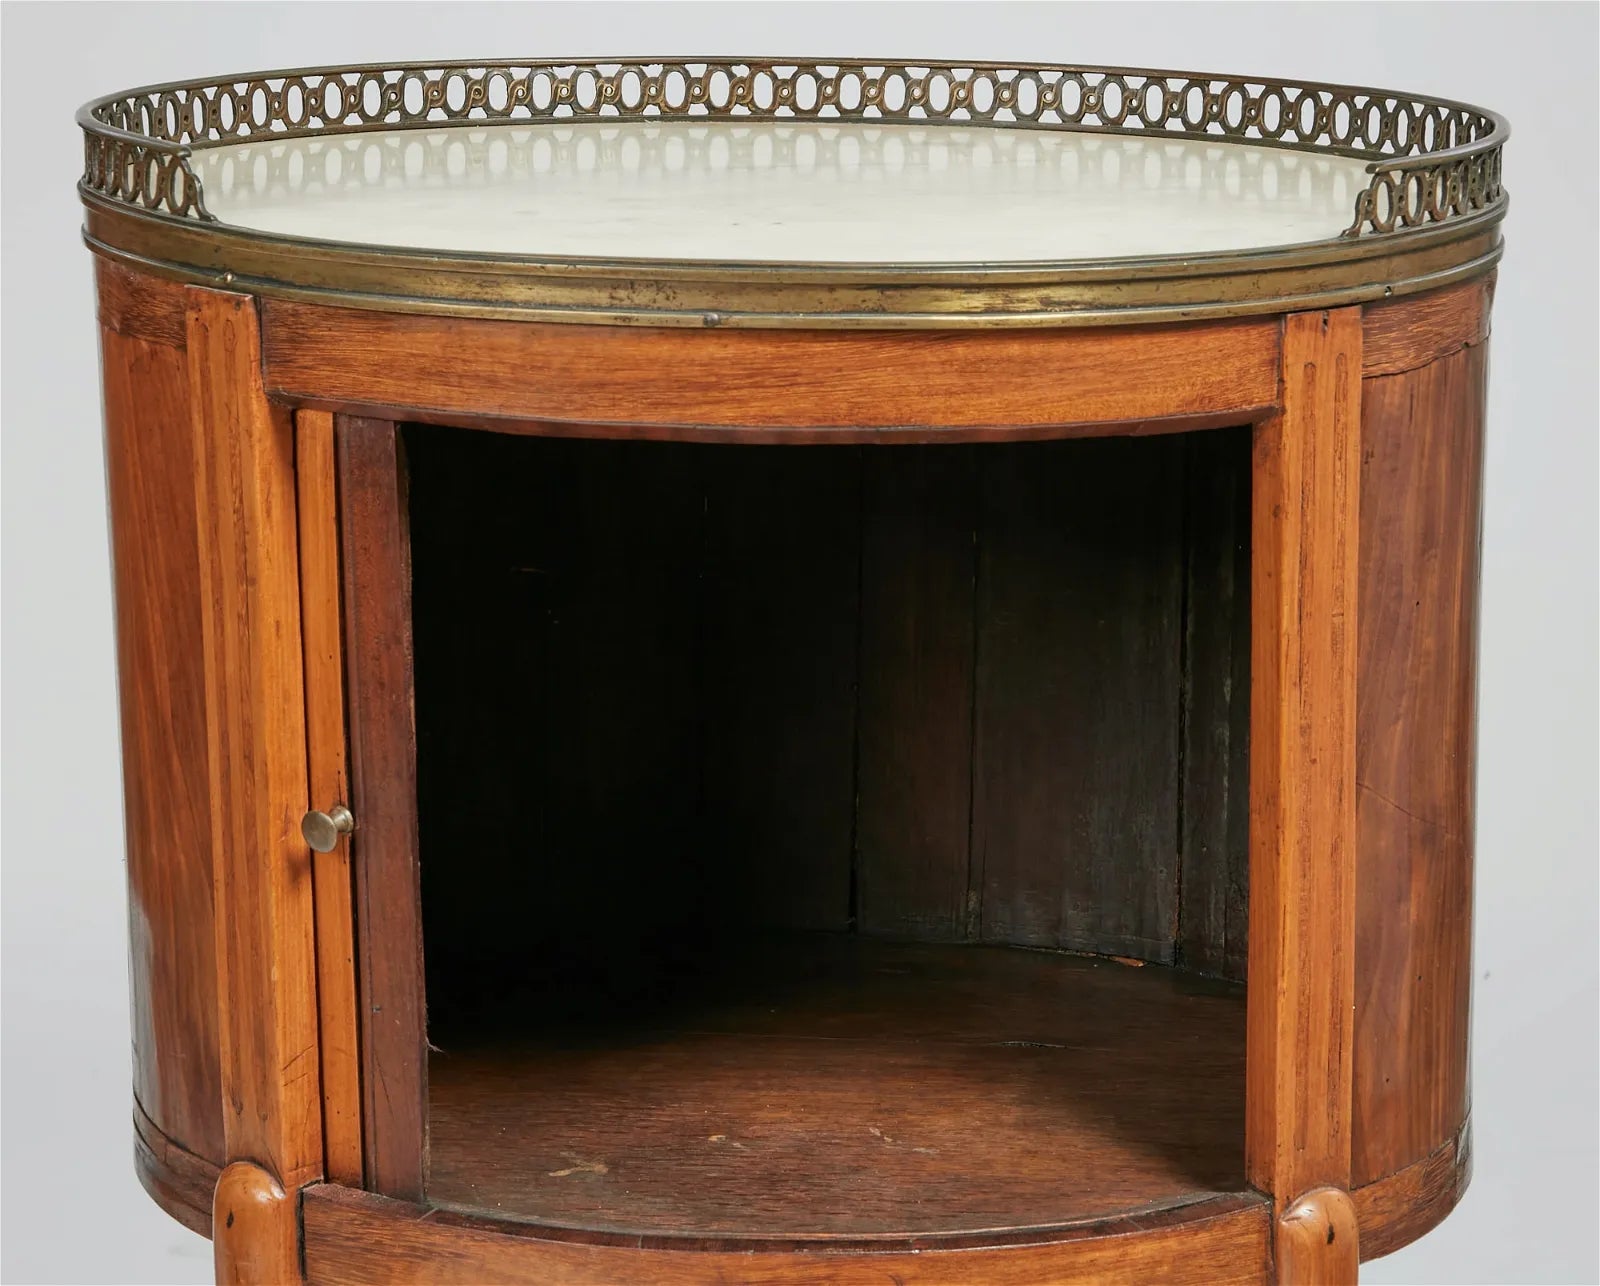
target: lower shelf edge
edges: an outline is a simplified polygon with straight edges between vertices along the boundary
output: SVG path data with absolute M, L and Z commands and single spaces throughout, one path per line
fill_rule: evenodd
M 756 1286 L 823 1281 L 840 1286 L 954 1286 L 979 1280 L 1001 1286 L 1010 1283 L 1204 1283 L 1208 1286 L 1265 1281 L 1269 1268 L 1270 1211 L 1265 1199 L 1249 1194 L 1214 1198 L 1150 1215 L 1131 1217 L 1045 1235 L 949 1248 L 846 1249 L 765 1244 L 759 1249 L 706 1248 L 689 1237 L 676 1246 L 626 1244 L 517 1224 L 439 1211 L 330 1185 L 306 1188 L 303 1198 L 304 1255 L 308 1281 L 323 1286 L 381 1283 L 456 1286 L 492 1281 L 510 1286 L 596 1286 L 647 1279 L 662 1286 L 729 1280 Z
M 559 1240 L 535 1227 L 455 1215 L 329 1184 L 303 1190 L 305 1257 L 309 1281 L 321 1284 L 376 1282 L 477 1282 L 489 1271 L 509 1282 L 548 1282 L 565 1286 L 636 1278 L 644 1256 L 661 1263 L 663 1283 L 702 1281 L 718 1259 L 742 1282 L 792 1280 L 797 1265 L 828 1266 L 830 1281 L 938 1283 L 970 1280 L 981 1264 L 984 1281 L 1005 1282 L 1001 1264 L 1017 1264 L 1015 1280 L 1072 1282 L 1120 1267 L 1131 1244 L 1148 1242 L 1153 1253 L 1192 1256 L 1210 1273 L 1226 1266 L 1204 1257 L 1202 1241 L 1242 1268 L 1259 1253 L 1263 1275 L 1270 1229 L 1265 1202 L 1247 1198 L 1218 1198 L 1127 1221 L 1118 1231 L 1105 1223 L 1048 1240 L 986 1248 L 884 1252 L 696 1252 L 690 1240 L 677 1251 Z M 1361 1258 L 1368 1260 L 1396 1251 L 1437 1227 L 1459 1202 L 1472 1176 L 1470 1118 L 1453 1137 L 1427 1158 L 1353 1192 L 1361 1229 Z M 135 1162 L 140 1183 L 166 1213 L 200 1235 L 210 1237 L 212 1198 L 220 1168 L 171 1141 L 135 1103 Z M 1144 1272 L 1160 1261 L 1127 1258 L 1127 1268 Z

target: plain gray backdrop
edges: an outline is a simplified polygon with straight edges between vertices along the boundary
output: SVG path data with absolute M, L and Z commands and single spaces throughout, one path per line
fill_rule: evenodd
M 1597 13 L 1592 5 L 790 5 L 7 4 L 3 11 L 3 596 L 3 1280 L 13 1283 L 209 1282 L 210 1246 L 162 1214 L 138 1187 L 132 1166 L 125 904 L 113 642 L 91 272 L 74 188 L 83 156 L 72 113 L 85 98 L 148 82 L 307 64 L 451 58 L 699 54 L 1032 60 L 1151 66 L 1369 84 L 1484 103 L 1513 120 L 1504 173 L 1511 199 L 1494 319 L 1484 535 L 1473 1057 L 1475 1179 L 1460 1208 L 1437 1233 L 1365 1270 L 1366 1283 L 1597 1282 L 1597 722 Z

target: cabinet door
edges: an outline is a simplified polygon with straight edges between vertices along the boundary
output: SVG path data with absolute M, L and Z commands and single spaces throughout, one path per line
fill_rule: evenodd
M 328 1174 L 334 1180 L 405 1199 L 422 1199 L 426 1120 L 426 1071 L 418 885 L 409 558 L 403 465 L 395 423 L 302 410 L 296 421 L 311 796 L 319 809 L 347 806 L 353 830 L 316 859 L 318 970 Z
M 330 818 L 348 815 L 350 799 L 347 768 L 338 516 L 333 417 L 326 412 L 300 411 L 295 418 L 301 605 L 306 705 L 308 796 L 311 808 Z M 360 1187 L 363 1180 L 359 1049 L 350 835 L 329 827 L 311 855 L 316 913 L 318 1007 L 326 1177 L 334 1182 Z

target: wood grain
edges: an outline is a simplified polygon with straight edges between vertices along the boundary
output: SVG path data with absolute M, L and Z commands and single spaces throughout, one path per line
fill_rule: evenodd
M 1426 1158 L 1384 1178 L 1352 1190 L 1361 1230 L 1361 1254 L 1364 1259 L 1378 1258 L 1410 1244 L 1437 1226 L 1457 1205 L 1469 1185 L 1472 1172 L 1470 1120 L 1463 1124 L 1458 1134 Z
M 251 1162 L 235 1161 L 222 1170 L 216 1189 L 212 1223 L 215 1274 L 218 1286 L 284 1286 L 302 1281 L 297 1213 L 298 1195 L 290 1196 L 270 1173 Z
M 1279 1215 L 1274 1235 L 1274 1257 L 1278 1283 L 1282 1286 L 1356 1286 L 1359 1260 L 1359 1239 L 1356 1208 L 1348 1194 L 1336 1188 L 1317 1188 L 1299 1197 Z
M 1172 958 L 1177 894 L 1177 748 L 1182 581 L 1181 460 L 1169 439 L 1000 446 L 983 458 L 980 520 L 972 856 L 981 940 L 1076 949 L 1166 962 Z
M 858 929 L 926 941 L 958 941 L 967 938 L 972 777 L 971 765 L 976 632 L 977 458 L 970 447 L 867 452 L 864 459 L 856 832 Z
M 408 526 L 397 427 L 388 421 L 339 418 L 334 425 L 343 548 L 346 686 L 356 879 L 358 973 L 361 1004 L 364 1174 L 369 1188 L 395 1197 L 420 1198 L 426 1163 L 425 996 L 419 894 L 415 728 L 412 681 L 411 601 Z
M 225 1157 L 219 1053 L 217 956 L 210 837 L 211 785 L 207 745 L 205 668 L 187 364 L 183 350 L 101 330 L 107 494 L 111 530 L 129 911 L 133 1074 L 135 1099 L 164 1132 L 188 1150 L 218 1164 Z
M 124 337 L 181 349 L 186 342 L 185 287 L 179 283 L 136 271 L 101 257 L 95 257 L 95 273 L 98 313 L 101 326 Z M 109 376 L 114 369 L 114 364 L 108 362 L 104 369 Z
M 619 1234 L 913 1236 L 1062 1225 L 1243 1188 L 1243 996 L 1235 985 L 1194 983 L 1157 967 L 1139 968 L 1050 953 L 878 943 L 848 935 L 811 935 L 748 949 L 724 943 L 695 970 L 678 972 L 653 1008 L 610 1014 L 600 988 L 563 1024 L 533 996 L 492 1031 L 433 1054 L 430 1069 L 430 1201 L 457 1208 Z
M 728 1030 L 707 1028 L 714 1007 L 628 1061 L 581 1040 L 535 1052 L 451 1046 L 463 1079 L 436 1085 L 444 1119 L 526 1102 L 504 1158 L 464 1150 L 456 1178 L 511 1182 L 512 1205 L 546 1180 L 592 1230 L 568 1238 L 316 1186 L 305 1200 L 308 1266 L 327 1280 L 907 1280 L 1261 1280 L 1274 1238 L 1283 1280 L 1349 1279 L 1354 1258 L 1309 1234 L 1360 1215 L 1362 1255 L 1388 1253 L 1442 1219 L 1465 1188 L 1474 700 L 1488 280 L 1354 311 L 1261 321 L 1069 334 L 936 335 L 668 332 L 385 317 L 273 302 L 265 306 L 266 383 L 254 301 L 99 265 L 133 933 L 137 1170 L 154 1197 L 192 1228 L 210 1226 L 199 1191 L 236 1157 L 218 1272 L 236 1281 L 295 1276 L 294 1190 L 325 1172 L 418 1201 L 428 1157 L 406 494 L 395 424 L 303 412 L 297 449 L 277 390 L 329 407 L 405 405 L 514 432 L 731 441 L 908 441 L 1154 432 L 1255 422 L 1253 531 L 1240 540 L 1245 492 L 1225 434 L 1060 447 L 721 460 L 594 455 L 550 516 L 567 526 L 587 622 L 540 656 L 572 754 L 539 769 L 566 809 L 558 831 L 631 856 L 586 878 L 655 869 L 666 919 L 678 924 L 705 800 L 745 797 L 744 832 L 780 837 L 747 851 L 723 832 L 707 876 L 750 862 L 771 918 L 941 939 L 977 932 L 1143 953 L 1237 976 L 1245 962 L 1237 786 L 1250 734 L 1248 1083 L 1243 1124 L 1178 1100 L 1208 1091 L 1133 1068 L 1138 1103 L 1064 1065 L 1151 1059 L 1186 1022 L 1127 996 L 1105 1006 L 1133 1036 L 1058 999 L 1038 1018 L 1050 989 L 1021 979 L 903 1007 L 894 988 L 929 982 L 929 971 L 804 969 Z M 300 811 L 341 794 L 340 553 L 359 600 L 344 604 L 358 825 L 361 1013 L 352 1004 L 348 854 L 313 863 L 295 831 Z M 1006 1211 L 1081 1196 L 1074 1183 L 1109 1160 L 1117 1199 L 1070 1230 L 1007 1232 L 1014 1247 L 908 1245 L 951 1222 L 981 1241 Z M 780 1154 L 799 1199 L 690 1148 L 691 1107 L 738 1114 Z M 1259 1203 L 1232 1195 L 1154 1211 L 1121 1187 L 1163 1169 L 1208 1192 L 1249 1177 L 1286 1211 L 1275 1231 Z M 990 1181 L 965 1186 L 915 1150 L 880 1184 L 885 1138 L 933 1128 Z M 657 1206 L 648 1237 L 606 1231 L 583 1197 L 642 1172 L 623 1198 Z M 759 1236 L 799 1236 L 815 1210 L 836 1223 L 828 1249 L 716 1245 L 755 1211 Z M 1112 801 L 1085 834 L 1172 830 L 1127 852 L 1078 843 L 1084 800 Z M 635 1155 L 601 1175 L 563 1158 L 577 1139 Z M 652 1093 L 625 1138 L 592 1103 Z M 1195 1179 L 1223 1153 L 1222 1135 L 1247 1144 L 1227 1178 Z M 510 507 L 535 469 L 521 464 L 491 491 Z M 1225 1023 L 1183 1046 L 1203 1064 L 1218 1053 Z M 1180 764 L 1172 789 L 1144 772 L 1145 759 Z M 360 1024 L 371 1025 L 364 1082 L 351 1056 Z M 1132 465 L 1098 475 L 1097 453 L 1127 450 Z M 649 801 L 640 813 L 603 817 L 610 797 Z M 650 626 L 659 653 L 627 673 Z M 960 819 L 970 809 L 982 852 L 968 853 Z M 1100 701 L 1136 716 L 1108 733 Z M 486 1115 L 460 1138 L 494 1145 Z M 1359 484 L 1352 428 L 1362 372 Z M 1249 646 L 1251 724 L 1240 722 Z M 1243 620 L 1245 557 L 1256 615 Z M 728 742 L 702 770 L 705 737 Z
M 938 425 L 884 425 L 879 427 L 751 425 L 717 426 L 639 422 L 562 421 L 521 416 L 477 413 L 436 407 L 295 396 L 296 405 L 342 414 L 413 422 L 512 436 L 559 440 L 604 440 L 673 443 L 687 445 L 879 446 L 958 445 L 1017 443 L 1105 437 L 1167 437 L 1258 422 L 1273 413 L 1273 405 L 1129 420 L 945 427 Z
M 1249 885 L 1250 552 L 1250 429 L 1187 436 L 1185 548 L 1179 820 L 1180 861 L 1177 959 L 1185 968 L 1243 981 L 1247 962 Z
M 1370 305 L 1363 309 L 1363 349 L 1362 372 L 1364 378 L 1397 374 L 1423 367 L 1464 348 L 1481 344 L 1488 336 L 1496 274 L 1492 273 L 1446 288 Z
M 338 516 L 332 415 L 304 410 L 296 415 L 296 462 L 304 667 L 307 708 L 308 789 L 312 806 L 325 810 L 349 799 L 345 760 L 345 717 Z M 326 1177 L 333 1181 L 359 1186 L 362 1181 L 360 1056 L 355 964 L 355 926 L 349 840 L 343 838 L 332 852 L 312 854 L 317 944 L 318 1001 Z
M 212 1201 L 220 1170 L 216 1164 L 185 1149 L 163 1133 L 135 1103 L 133 1111 L 135 1169 L 142 1186 L 160 1207 L 180 1223 L 203 1236 L 211 1236 Z
M 692 1241 L 673 1244 L 556 1239 L 548 1230 L 421 1208 L 327 1185 L 308 1189 L 304 1202 L 306 1279 L 315 1286 L 474 1286 L 490 1280 L 509 1286 L 613 1286 L 620 1282 L 648 1281 L 659 1286 L 949 1286 L 1144 1286 L 1154 1281 L 1186 1286 L 1243 1286 L 1264 1281 L 1270 1272 L 1270 1214 L 1259 1197 L 1231 1196 L 1163 1212 L 1037 1236 L 1007 1234 L 988 1246 L 942 1249 L 914 1243 L 873 1247 L 796 1248 L 758 1244 L 747 1248 L 702 1249 Z
M 189 287 L 186 330 L 202 610 L 219 994 L 222 1095 L 227 1156 L 253 1160 L 290 1191 L 323 1172 L 311 862 L 297 824 L 307 802 L 306 732 L 301 645 L 292 426 L 287 412 L 268 403 L 260 384 L 258 331 L 253 299 Z
M 783 429 L 836 429 L 853 433 L 936 428 L 939 438 L 961 429 L 1101 423 L 1130 427 L 1140 421 L 1226 414 L 1234 423 L 1254 420 L 1277 400 L 1278 327 L 1275 319 L 1243 319 L 1183 326 L 974 333 L 646 329 L 391 315 L 275 300 L 265 302 L 268 386 L 287 398 L 589 425 L 601 437 L 629 425 L 705 432 L 726 439 L 729 430 L 759 426 L 758 438 Z
M 1424 1158 L 1455 1133 L 1468 1111 L 1478 609 L 1487 348 L 1478 345 L 1407 374 L 1368 380 L 1363 385 L 1360 611 L 1357 722 L 1357 914 L 1353 1178 L 1365 1184 Z
M 1355 705 L 1361 331 L 1359 309 L 1290 315 L 1284 322 L 1284 410 L 1256 431 L 1253 469 L 1250 786 L 1249 1038 L 1247 1156 L 1251 1181 L 1281 1207 L 1315 1186 L 1349 1186 L 1352 1022 L 1355 920 Z
M 1364 1260 L 1390 1254 L 1431 1231 L 1452 1211 L 1465 1192 L 1472 1174 L 1470 1121 L 1462 1126 L 1460 1133 L 1428 1157 L 1392 1175 L 1352 1190 L 1360 1228 L 1360 1254 Z M 186 1151 L 163 1133 L 134 1106 L 136 1166 L 145 1190 L 175 1219 L 201 1234 L 210 1237 L 212 1199 L 219 1173 L 218 1166 Z M 1144 1229 L 1155 1225 L 1157 1217 L 1145 1215 L 1132 1222 Z M 1229 1199 L 1221 1198 L 1205 1203 L 1214 1206 Z M 323 1189 L 305 1189 L 308 1198 Z M 1181 1208 L 1194 1215 L 1197 1206 Z M 506 1230 L 514 1235 L 517 1230 L 513 1225 Z

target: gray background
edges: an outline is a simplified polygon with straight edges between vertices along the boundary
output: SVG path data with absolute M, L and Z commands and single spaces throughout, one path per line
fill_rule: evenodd
M 140 1191 L 132 1171 L 125 925 L 113 643 L 90 258 L 79 240 L 77 104 L 93 95 L 147 82 L 324 62 L 557 55 L 768 54 L 1103 62 L 1373 84 L 1482 102 L 1514 120 L 1505 171 L 1512 198 L 1494 320 L 1484 546 L 1473 1078 L 1476 1179 L 1458 1212 L 1433 1236 L 1364 1270 L 1365 1282 L 1596 1282 L 1597 744 L 1596 88 L 1597 8 L 1586 5 L 1193 5 L 412 5 L 7 5 L 3 12 L 3 557 L 4 627 L 3 1008 L 3 1261 L 6 1282 L 209 1282 L 209 1246 L 162 1214 Z

